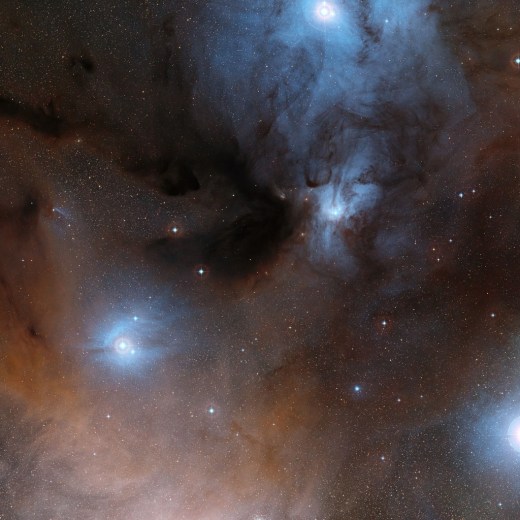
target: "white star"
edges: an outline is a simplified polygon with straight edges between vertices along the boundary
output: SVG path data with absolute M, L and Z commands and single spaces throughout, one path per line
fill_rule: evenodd
M 316 10 L 316 14 L 319 19 L 323 21 L 328 21 L 335 17 L 336 13 L 333 5 L 327 1 L 323 1 L 318 4 Z

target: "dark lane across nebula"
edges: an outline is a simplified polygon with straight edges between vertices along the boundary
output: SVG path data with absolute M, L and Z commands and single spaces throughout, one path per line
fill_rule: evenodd
M 517 328 L 520 323 L 520 149 L 519 145 L 520 9 L 513 0 L 437 1 L 333 0 L 79 2 L 25 0 L 0 6 L 0 486 L 0 520 L 370 520 L 519 519 L 520 397 Z

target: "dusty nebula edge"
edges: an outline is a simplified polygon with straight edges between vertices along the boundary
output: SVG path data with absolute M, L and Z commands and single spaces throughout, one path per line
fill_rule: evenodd
M 118 1 L 28 0 L 2 3 L 0 17 L 0 520 L 371 520 L 518 519 L 520 515 L 520 386 L 518 382 L 520 311 L 520 166 L 518 90 L 520 86 L 520 8 L 515 1 L 340 0 L 336 1 Z

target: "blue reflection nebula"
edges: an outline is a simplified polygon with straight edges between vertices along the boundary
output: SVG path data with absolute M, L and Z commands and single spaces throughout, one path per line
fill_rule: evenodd
M 160 360 L 173 353 L 171 347 L 176 342 L 171 336 L 172 327 L 169 319 L 158 310 L 155 314 L 153 310 L 147 309 L 146 313 L 130 313 L 126 315 L 118 314 L 107 315 L 97 326 L 86 350 L 90 354 L 93 362 L 109 369 L 114 369 L 124 373 L 128 371 L 133 374 L 146 373 Z

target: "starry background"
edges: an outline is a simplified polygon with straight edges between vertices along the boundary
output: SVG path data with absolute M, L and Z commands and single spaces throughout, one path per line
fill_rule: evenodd
M 520 144 L 520 8 L 515 0 L 341 0 L 326 2 L 307 0 L 120 0 L 24 0 L 0 5 L 0 520 L 376 520 L 520 519 L 520 340 Z

